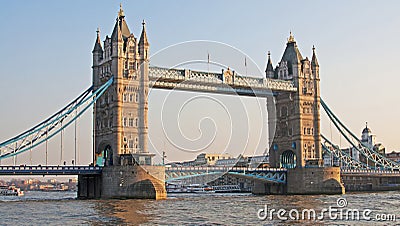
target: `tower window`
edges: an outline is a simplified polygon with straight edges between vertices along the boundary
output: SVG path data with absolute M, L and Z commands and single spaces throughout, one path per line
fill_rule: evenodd
M 127 102 L 127 94 L 125 92 L 123 95 L 123 102 Z

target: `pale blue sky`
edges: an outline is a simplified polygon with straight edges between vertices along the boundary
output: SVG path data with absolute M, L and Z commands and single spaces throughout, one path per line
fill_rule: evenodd
M 132 32 L 138 37 L 141 30 L 141 21 L 145 18 L 152 53 L 179 42 L 194 40 L 213 40 L 229 44 L 241 50 L 254 60 L 261 69 L 265 68 L 267 50 L 271 52 L 274 65 L 278 62 L 283 52 L 289 31 L 293 32 L 303 55 L 310 57 L 312 45 L 316 45 L 321 77 L 321 94 L 338 116 L 359 136 L 366 120 L 379 141 L 384 144 L 388 150 L 400 149 L 400 143 L 397 138 L 399 123 L 400 106 L 398 106 L 400 74 L 397 70 L 398 62 L 400 29 L 400 2 L 396 1 L 135 1 L 122 1 L 128 24 Z M 94 44 L 96 27 L 100 27 L 103 40 L 105 35 L 111 33 L 119 7 L 119 1 L 0 1 L 0 27 L 1 31 L 0 46 L 0 88 L 1 92 L 0 99 L 2 105 L 0 123 L 0 140 L 4 140 L 23 131 L 52 114 L 88 87 L 91 83 L 91 52 Z M 90 153 L 90 113 L 82 119 L 80 144 L 82 152 Z M 323 132 L 329 136 L 329 125 L 323 116 Z M 89 154 L 82 155 L 82 163 L 90 162 Z M 34 160 L 39 162 L 43 155 Z M 54 141 L 55 148 L 59 145 Z M 58 159 L 55 155 L 51 158 Z

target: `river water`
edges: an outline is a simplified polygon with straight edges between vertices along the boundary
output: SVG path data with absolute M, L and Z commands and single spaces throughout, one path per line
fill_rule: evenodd
M 400 218 L 400 192 L 361 193 L 353 193 L 340 196 L 276 196 L 272 195 L 266 196 L 257 196 L 249 194 L 185 194 L 169 195 L 168 200 L 76 200 L 76 192 L 28 192 L 22 197 L 0 197 L 0 225 L 140 225 L 236 225 L 320 225 L 324 224 L 361 225 L 391 225 L 400 224 L 400 220 L 392 221 L 377 221 L 377 216 L 387 218 L 397 214 L 396 218 Z M 354 217 L 348 219 L 336 212 L 320 214 L 323 209 L 329 209 L 329 207 L 344 212 L 350 209 L 359 211 L 360 220 Z M 308 220 L 308 215 L 304 214 L 306 219 L 302 220 L 301 212 L 306 209 L 315 210 L 317 217 Z M 279 209 L 287 212 L 278 216 L 276 213 Z M 268 215 L 271 209 L 277 210 L 272 215 Z M 298 219 L 296 215 L 296 210 L 300 214 Z M 367 211 L 364 218 L 362 212 Z M 341 202 L 337 203 L 339 197 Z M 323 216 L 320 220 L 316 218 Z M 342 204 L 347 201 L 347 205 Z

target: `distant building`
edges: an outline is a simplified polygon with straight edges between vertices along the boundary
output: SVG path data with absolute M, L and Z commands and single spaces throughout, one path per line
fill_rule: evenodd
M 220 159 L 215 162 L 215 166 L 224 166 L 231 167 L 235 165 L 237 161 L 237 159 L 235 158 L 230 158 L 226 159 Z
M 331 155 L 329 152 L 325 151 L 323 154 L 324 164 L 324 166 L 340 166 L 340 160 L 336 157 Z
M 392 151 L 391 153 L 387 153 L 386 156 L 387 158 L 395 162 L 400 163 L 400 152 Z
M 361 141 L 363 144 L 364 145 L 370 149 L 384 156 L 385 156 L 385 147 L 380 143 L 376 143 L 376 135 L 373 135 L 366 122 L 366 127 L 363 129 L 362 134 Z M 358 152 L 359 151 L 353 148 L 354 155 L 353 153 L 352 157 L 359 160 L 361 160 L 360 161 L 372 166 L 374 165 L 374 163 L 370 161 L 365 157 Z
M 218 160 L 231 159 L 232 157 L 231 155 L 227 154 L 213 154 L 201 153 L 203 154 L 199 154 L 195 160 L 195 165 L 215 165 L 215 164 Z
M 262 155 L 260 156 L 255 156 L 249 157 L 249 167 L 254 168 L 260 168 L 269 167 L 269 156 L 267 155 Z
M 166 166 L 174 167 L 207 166 L 212 166 L 235 167 L 250 167 L 254 168 L 261 167 L 269 167 L 269 156 L 261 155 L 263 156 L 247 156 L 239 155 L 236 159 L 229 154 L 212 154 L 202 153 L 197 156 L 195 160 L 182 162 L 175 162 L 166 164 Z
M 249 156 L 245 157 L 245 156 L 240 155 L 236 158 L 222 159 L 217 160 L 215 164 L 215 166 L 226 166 L 245 167 L 249 167 L 253 168 L 262 167 L 269 167 L 269 156 L 264 155 L 258 156 Z

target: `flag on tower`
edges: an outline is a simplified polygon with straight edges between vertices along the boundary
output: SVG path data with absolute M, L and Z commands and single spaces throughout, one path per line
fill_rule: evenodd
M 208 63 L 210 63 L 210 54 L 208 52 Z

